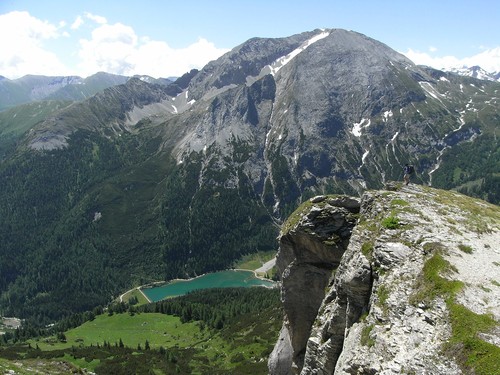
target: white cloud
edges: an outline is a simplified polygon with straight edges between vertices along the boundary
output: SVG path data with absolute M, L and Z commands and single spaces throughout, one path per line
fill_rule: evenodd
M 45 21 L 43 21 L 31 16 L 28 12 L 22 11 L 15 11 L 6 14 L 0 15 L 0 30 L 11 37 L 42 39 L 55 38 L 58 34 L 58 27 Z
M 104 17 L 87 12 L 84 13 L 85 17 L 99 24 L 105 24 L 107 23 L 107 19 Z
M 481 53 L 471 57 L 463 59 L 464 65 L 471 66 L 478 65 L 487 71 L 492 72 L 500 72 L 500 46 L 495 48 L 489 49 Z
M 202 38 L 185 48 L 179 49 L 173 49 L 166 43 L 162 41 L 154 41 L 147 37 L 139 38 L 131 27 L 117 23 L 113 25 L 105 24 L 94 29 L 90 39 L 80 39 L 80 49 L 79 55 L 81 60 L 79 66 L 80 70 L 84 76 L 100 71 L 130 76 L 135 74 L 148 75 L 155 77 L 179 76 L 194 68 L 201 68 L 209 61 L 217 58 L 228 50 L 218 49 L 213 44 Z
M 179 76 L 189 71 L 194 68 L 200 68 L 210 61 L 216 59 L 226 52 L 226 49 L 218 49 L 211 42 L 199 37 L 198 41 L 182 49 L 172 49 L 165 42 L 150 41 L 139 46 L 132 60 L 135 65 L 135 74 L 147 74 L 156 77 Z
M 421 65 L 425 65 L 433 67 L 437 69 L 442 69 L 445 67 L 450 67 L 459 64 L 459 60 L 455 57 L 452 56 L 438 57 L 431 56 L 430 54 L 425 52 L 415 51 L 411 49 L 408 49 L 408 52 L 402 53 L 416 64 Z
M 76 30 L 80 28 L 80 27 L 84 22 L 83 18 L 82 18 L 79 14 L 73 23 L 72 23 L 70 27 L 72 30 Z
M 89 75 L 99 71 L 127 75 L 132 67 L 128 61 L 135 51 L 137 43 L 137 36 L 132 28 L 119 23 L 112 25 L 103 25 L 93 30 L 90 40 L 84 39 L 80 39 L 80 48 L 79 55 L 80 59 L 79 67 L 84 75 Z
M 406 53 L 402 53 L 416 64 L 430 66 L 437 69 L 446 70 L 453 68 L 461 68 L 465 66 L 470 67 L 477 65 L 489 72 L 500 72 L 500 47 L 489 49 L 473 56 L 460 59 L 453 56 L 443 56 L 437 57 L 425 52 L 415 51 L 409 48 Z
M 221 56 L 228 49 L 219 49 L 212 43 L 202 38 L 184 48 L 172 49 L 166 42 L 153 40 L 147 36 L 138 36 L 132 27 L 120 23 L 108 24 L 106 18 L 88 12 L 78 16 L 68 25 L 64 20 L 55 25 L 38 19 L 25 12 L 11 12 L 0 16 L 0 75 L 15 79 L 27 74 L 55 75 L 77 75 L 85 77 L 100 71 L 124 75 L 149 75 L 155 77 L 179 76 L 194 68 L 201 68 L 208 62 Z M 75 66 L 65 66 L 62 61 L 71 61 Z M 58 47 L 61 51 L 60 54 L 55 53 Z M 77 35 L 81 38 L 76 42 Z M 86 28 L 80 27 L 85 24 Z
M 0 15 L 0 74 L 8 77 L 12 77 L 16 78 L 26 74 L 44 74 L 49 75 L 64 74 L 68 74 L 68 69 L 62 64 L 57 56 L 44 48 L 44 41 L 59 38 L 62 34 L 57 26 L 33 17 L 27 12 L 16 11 Z

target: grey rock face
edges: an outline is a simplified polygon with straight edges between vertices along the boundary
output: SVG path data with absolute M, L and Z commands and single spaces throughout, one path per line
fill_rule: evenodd
M 309 237 L 309 243 L 303 241 L 305 231 L 315 223 L 313 217 L 323 217 L 322 227 L 327 227 L 328 217 L 335 223 L 336 212 L 314 206 L 329 201 L 328 197 L 314 198 L 319 202 L 303 208 L 300 217 L 304 219 L 281 237 L 280 247 L 283 275 L 282 293 L 286 316 L 283 329 L 290 333 L 289 351 L 280 356 L 271 357 L 270 364 L 279 359 L 282 366 L 269 367 L 270 374 L 420 374 L 436 374 L 449 375 L 462 373 L 462 369 L 452 355 L 443 354 L 444 345 L 449 342 L 452 332 L 448 302 L 438 293 L 433 297 L 423 296 L 421 291 L 424 265 L 438 251 L 455 271 L 441 276 L 465 285 L 455 297 L 456 302 L 479 314 L 490 312 L 497 322 L 497 327 L 480 334 L 481 339 L 497 346 L 500 341 L 498 326 L 500 306 L 499 288 L 483 288 L 487 284 L 496 283 L 500 254 L 492 243 L 500 243 L 500 212 L 496 206 L 484 206 L 482 218 L 471 212 L 485 203 L 453 193 L 412 185 L 401 187 L 392 183 L 391 191 L 374 191 L 365 193 L 362 199 L 359 223 L 353 228 L 346 251 L 339 250 L 340 262 L 326 273 L 332 276 L 319 307 L 317 301 L 322 293 L 318 289 L 322 284 L 314 285 L 313 280 L 325 280 L 327 275 L 312 277 L 303 261 L 318 253 L 322 237 Z M 471 247 L 466 254 L 458 249 L 464 244 Z M 471 220 L 480 220 L 478 226 L 470 225 Z M 275 351 L 284 346 L 278 342 Z M 316 317 L 311 319 L 314 310 L 318 311 Z M 291 361 L 291 367 L 284 368 Z
M 293 349 L 291 344 L 289 331 L 288 326 L 284 324 L 282 327 L 277 343 L 274 348 L 269 360 L 268 365 L 270 374 L 281 375 L 285 375 L 289 374 L 292 368 L 293 364 Z
M 119 89 L 108 90 L 83 106 L 74 106 L 55 121 L 48 120 L 35 129 L 36 134 L 31 143 L 34 149 L 48 149 L 66 146 L 66 141 L 76 129 L 90 129 L 108 136 L 142 132 L 133 126 L 142 121 L 159 126 L 155 133 L 163 138 L 159 151 L 171 154 L 179 164 L 187 165 L 195 160 L 202 165 L 200 181 L 232 188 L 238 185 L 242 174 L 252 190 L 275 217 L 281 218 L 287 207 L 301 200 L 301 196 L 329 192 L 359 195 L 367 188 L 381 188 L 386 181 L 400 178 L 402 163 L 409 161 L 417 167 L 419 182 L 444 181 L 439 176 L 444 168 L 444 150 L 461 148 L 466 143 L 495 134 L 498 84 L 491 82 L 469 82 L 463 78 L 415 65 L 408 59 L 382 43 L 358 33 L 339 29 L 316 30 L 278 39 L 254 38 L 240 45 L 198 71 L 192 71 L 174 84 L 160 89 L 154 85 L 127 84 Z M 215 181 L 208 176 L 219 170 L 225 170 L 225 181 Z M 65 139 L 49 139 L 54 133 L 63 135 Z M 475 121 L 478 112 L 485 113 L 481 121 Z M 471 103 L 469 98 L 479 98 Z
M 310 334 L 311 328 L 325 294 L 325 289 L 328 285 L 332 276 L 332 270 L 338 267 L 341 258 L 347 246 L 356 218 L 349 210 L 341 206 L 341 202 L 345 201 L 348 206 L 359 206 L 359 201 L 345 197 L 338 198 L 333 200 L 317 197 L 310 200 L 311 206 L 303 212 L 297 212 L 293 215 L 291 220 L 297 220 L 280 238 L 280 248 L 277 258 L 277 266 L 282 277 L 282 299 L 286 316 L 281 335 L 287 339 L 280 338 L 270 359 L 269 363 L 270 371 L 275 374 L 287 374 L 292 368 L 301 369 L 306 345 Z M 338 205 L 331 205 L 330 201 Z
M 481 94 L 480 89 L 417 65 L 382 43 L 358 33 L 336 29 L 329 29 L 300 34 L 284 39 L 252 39 L 210 63 L 191 80 L 188 89 L 189 95 L 205 112 L 194 111 L 183 118 L 185 137 L 175 146 L 174 155 L 179 163 L 185 162 L 193 152 L 202 153 L 203 163 L 225 169 L 235 183 L 240 170 L 248 177 L 255 192 L 276 215 L 281 215 L 283 207 L 295 204 L 305 192 L 315 194 L 325 191 L 360 195 L 367 188 L 381 188 L 387 180 L 400 179 L 402 163 L 409 161 L 419 169 L 418 181 L 432 182 L 432 175 L 438 175 L 440 155 L 444 147 L 455 148 L 482 135 L 484 131 L 464 114 L 471 111 L 467 98 Z M 235 163 L 243 148 L 248 151 L 245 163 Z M 461 93 L 460 86 L 477 92 Z M 486 86 L 491 94 L 494 87 Z M 476 103 L 478 109 L 484 104 Z
M 348 248 L 344 254 L 340 265 L 337 270 L 335 280 L 324 300 L 318 316 L 319 324 L 315 326 L 308 341 L 303 373 L 332 374 L 338 359 L 343 350 L 346 331 L 358 320 L 362 314 L 367 312 L 372 283 L 372 271 L 370 263 L 359 250 L 353 249 L 360 249 L 363 239 L 356 230 L 354 232 Z

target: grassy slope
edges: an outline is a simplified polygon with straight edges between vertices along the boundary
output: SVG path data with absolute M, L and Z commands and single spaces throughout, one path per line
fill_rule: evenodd
M 128 361 L 128 356 L 135 353 L 135 357 L 148 354 L 154 354 L 161 357 L 159 350 L 175 351 L 175 363 L 185 364 L 183 368 L 189 367 L 191 373 L 204 373 L 208 367 L 215 373 L 227 373 L 240 374 L 244 373 L 263 374 L 267 372 L 267 358 L 277 337 L 282 317 L 274 312 L 264 312 L 259 316 L 243 316 L 235 323 L 219 331 L 214 331 L 201 327 L 199 323 L 182 323 L 178 317 L 156 313 L 100 315 L 78 327 L 65 332 L 66 342 L 62 342 L 55 337 L 44 338 L 30 341 L 31 348 L 39 348 L 41 352 L 32 351 L 27 357 L 46 358 L 38 361 L 48 374 L 58 373 L 62 355 L 67 367 L 86 368 L 97 373 L 106 373 L 106 361 L 110 361 L 115 357 L 122 356 L 122 362 Z M 29 371 L 31 359 L 11 361 L 0 359 L 0 370 L 14 369 L 17 373 L 33 374 Z M 103 356 L 104 349 L 98 354 L 79 354 L 79 351 L 87 351 L 91 348 L 104 347 L 106 342 L 110 344 L 113 351 L 123 350 L 119 354 L 115 352 Z M 120 340 L 124 343 L 125 349 L 118 349 Z M 9 356 L 4 352 L 0 351 L 0 358 Z M 144 350 L 147 340 L 151 351 Z M 29 352 L 29 348 L 25 347 L 18 352 Z M 160 371 L 163 367 L 150 365 Z
M 235 268 L 249 270 L 254 271 L 264 265 L 268 261 L 276 256 L 276 251 L 272 251 L 262 252 L 263 251 L 247 255 L 243 257 L 238 263 L 237 261 Z
M 138 314 L 132 315 L 123 313 L 111 316 L 105 315 L 99 315 L 92 321 L 87 322 L 77 328 L 69 330 L 65 334 L 67 342 L 63 344 L 52 337 L 32 344 L 38 343 L 40 349 L 45 350 L 63 349 L 80 346 L 101 345 L 106 341 L 112 344 L 119 343 L 120 339 L 123 341 L 124 345 L 135 349 L 139 344 L 144 346 L 146 340 L 149 341 L 151 348 L 168 347 L 175 345 L 182 347 L 186 347 L 192 345 L 192 339 L 199 331 L 198 327 L 193 323 L 181 324 L 179 318 L 167 315 L 157 313 L 149 314 Z
M 55 113 L 71 104 L 71 102 L 65 101 L 45 101 L 43 102 L 34 102 L 0 112 L 0 159 L 12 148 L 20 137 L 32 128 L 38 123 L 51 116 Z

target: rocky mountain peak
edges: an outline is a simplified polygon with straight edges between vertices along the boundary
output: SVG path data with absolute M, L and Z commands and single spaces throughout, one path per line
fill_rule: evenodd
M 103 268 L 108 259 L 120 258 L 143 279 L 187 277 L 230 267 L 241 255 L 275 247 L 278 226 L 301 201 L 320 194 L 341 194 L 361 196 L 367 189 L 381 189 L 387 181 L 400 179 L 404 163 L 415 165 L 412 182 L 460 191 L 495 203 L 499 202 L 500 161 L 498 123 L 500 84 L 417 66 L 382 43 L 356 32 L 325 28 L 277 39 L 253 38 L 198 71 L 194 70 L 167 85 L 146 82 L 142 79 L 99 74 L 79 84 L 68 84 L 49 95 L 65 102 L 46 101 L 2 111 L 0 118 L 0 221 L 2 249 L 0 263 L 0 288 L 4 297 L 16 290 L 20 298 L 0 298 L 0 307 L 19 314 L 44 314 L 37 297 L 47 292 L 52 306 L 62 306 L 66 285 L 51 281 L 52 291 L 36 280 L 38 272 L 53 281 L 60 277 L 58 260 L 47 270 L 45 259 L 55 260 L 54 251 L 63 248 L 79 249 L 85 244 Z M 313 228 L 324 241 L 304 257 L 311 272 L 318 272 L 317 285 L 328 285 L 332 269 L 340 268 L 342 254 L 347 253 L 347 233 L 360 231 L 352 209 L 337 205 L 328 215 L 337 215 L 339 224 Z M 98 289 L 101 301 L 129 285 L 122 268 L 111 269 L 98 280 L 108 287 Z M 2 79 L 0 87 L 24 88 L 16 103 L 27 101 L 32 85 Z M 94 278 L 95 264 L 89 261 L 81 274 L 83 283 Z M 294 336 L 294 345 L 307 345 L 308 330 Z M 19 267 L 9 268 L 10 254 L 17 254 Z M 50 319 L 59 318 L 63 308 L 53 307 Z M 327 214 L 313 211 L 307 220 L 314 221 Z M 302 248 L 311 244 L 311 237 L 301 236 Z M 88 294 L 85 307 L 97 303 L 95 297 Z M 90 235 L 99 239 L 97 248 L 86 240 Z M 33 286 L 27 296 L 24 286 L 28 278 Z M 0 105 L 4 109 L 16 104 L 7 100 Z M 395 255 L 408 250 L 397 244 Z M 336 244 L 334 258 L 329 253 L 331 244 Z M 317 305 L 321 306 L 323 295 L 316 294 Z M 95 212 L 102 213 L 102 219 L 95 223 Z M 44 85 L 40 77 L 27 80 Z M 27 234 L 33 235 L 29 244 L 22 238 Z M 80 251 L 67 255 L 78 260 Z M 330 229 L 337 231 L 329 238 Z
M 492 123 L 487 116 L 479 122 L 475 118 L 485 103 L 469 103 L 470 98 L 494 88 L 478 87 L 476 82 L 465 83 L 464 78 L 418 66 L 384 44 L 359 33 L 338 29 L 324 29 L 278 39 L 251 39 L 209 64 L 192 78 L 185 92 L 187 100 L 195 102 L 192 112 L 184 114 L 182 121 L 190 125 L 183 129 L 183 138 L 175 145 L 174 154 L 179 163 L 187 163 L 192 153 L 202 153 L 203 165 L 217 165 L 231 175 L 231 180 L 236 181 L 241 170 L 249 178 L 258 194 L 278 211 L 298 200 L 300 195 L 313 186 L 318 188 L 314 193 L 324 191 L 330 186 L 347 194 L 361 194 L 365 188 L 380 188 L 387 180 L 399 178 L 404 160 L 418 165 L 420 182 L 433 184 L 443 172 L 441 162 L 443 153 L 462 147 L 466 142 L 492 131 Z M 247 152 L 246 162 L 235 167 L 233 160 L 243 147 Z M 280 187 L 282 177 L 289 181 L 286 193 Z
M 269 362 L 270 374 L 394 374 L 409 373 L 456 374 L 473 372 L 486 374 L 498 373 L 498 357 L 500 342 L 500 253 L 497 248 L 500 241 L 500 208 L 459 194 L 416 185 L 403 186 L 390 182 L 385 190 L 365 192 L 359 204 L 352 198 L 316 197 L 304 203 L 283 226 L 277 263 L 282 279 L 282 298 L 285 314 L 283 328 Z M 479 321 L 483 322 L 479 329 L 470 328 Z M 359 207 L 359 214 L 353 213 L 353 207 Z
M 489 72 L 479 66 L 475 65 L 476 66 L 465 66 L 446 69 L 448 71 L 464 76 L 473 77 L 479 79 L 493 81 L 499 81 L 500 77 L 500 72 Z

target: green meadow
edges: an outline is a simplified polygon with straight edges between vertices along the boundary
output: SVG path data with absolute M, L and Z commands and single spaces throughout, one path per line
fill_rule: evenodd
M 66 342 L 62 342 L 55 337 L 31 341 L 32 345 L 38 345 L 41 350 L 65 349 L 73 347 L 104 345 L 105 342 L 113 345 L 118 344 L 121 340 L 124 345 L 135 349 L 139 345 L 144 346 L 147 339 L 151 348 L 169 347 L 173 346 L 184 347 L 192 346 L 195 341 L 203 340 L 203 335 L 196 323 L 181 323 L 178 317 L 157 313 L 147 313 L 135 314 L 123 313 L 110 316 L 106 314 L 100 315 L 78 327 L 65 332 Z
M 245 255 L 235 264 L 235 268 L 240 269 L 252 270 L 253 271 L 264 265 L 268 261 L 272 259 L 276 256 L 276 251 L 272 250 L 273 251 L 262 251 Z
M 234 288 L 200 292 L 176 299 L 132 307 L 122 313 L 107 311 L 76 327 L 50 336 L 43 336 L 6 346 L 0 346 L 0 373 L 33 374 L 45 373 L 50 374 L 79 373 L 85 369 L 96 374 L 236 374 L 267 374 L 267 360 L 278 337 L 282 321 L 282 312 L 279 302 L 279 293 L 278 289 L 256 288 Z M 202 320 L 194 319 L 186 320 L 184 312 L 168 314 L 163 310 L 168 308 L 168 304 L 179 305 L 205 316 Z M 209 314 L 224 316 L 222 328 L 215 328 L 210 323 Z
M 182 373 L 203 374 L 210 368 L 211 373 L 256 374 L 267 374 L 267 359 L 276 340 L 281 322 L 281 314 L 265 315 L 270 312 L 263 312 L 262 317 L 268 322 L 257 322 L 255 318 L 245 317 L 220 331 L 203 328 L 200 322 L 181 323 L 178 317 L 157 313 L 100 315 L 78 327 L 65 332 L 65 343 L 57 336 L 30 341 L 29 345 L 42 351 L 37 356 L 48 358 L 48 363 L 62 359 L 78 369 L 85 368 L 98 374 L 106 374 L 108 370 L 118 374 L 120 370 L 109 370 L 109 363 L 118 356 L 124 361 L 140 362 L 141 366 L 135 373 L 153 373 L 164 374 L 169 373 L 167 369 L 171 367 L 173 373 Z M 163 365 L 157 360 L 145 360 L 152 355 L 165 359 Z M 92 348 L 100 354 L 89 355 L 89 348 Z M 32 352 L 24 357 L 34 356 Z M 110 355 L 103 357 L 105 351 Z
M 79 373 L 84 370 L 102 374 L 267 374 L 267 360 L 278 337 L 282 321 L 282 313 L 278 289 L 248 288 L 210 289 L 174 299 L 150 304 L 139 289 L 135 288 L 127 292 L 115 302 L 115 306 L 126 306 L 125 312 L 120 312 L 111 306 L 78 326 L 50 336 L 40 335 L 31 339 L 0 347 L 0 373 L 31 374 L 56 374 Z M 242 260 L 236 267 L 250 269 L 259 267 L 274 256 L 274 252 L 256 254 Z M 177 305 L 177 300 L 184 308 L 169 312 L 166 303 Z M 214 320 L 223 322 L 221 328 L 215 327 Z

